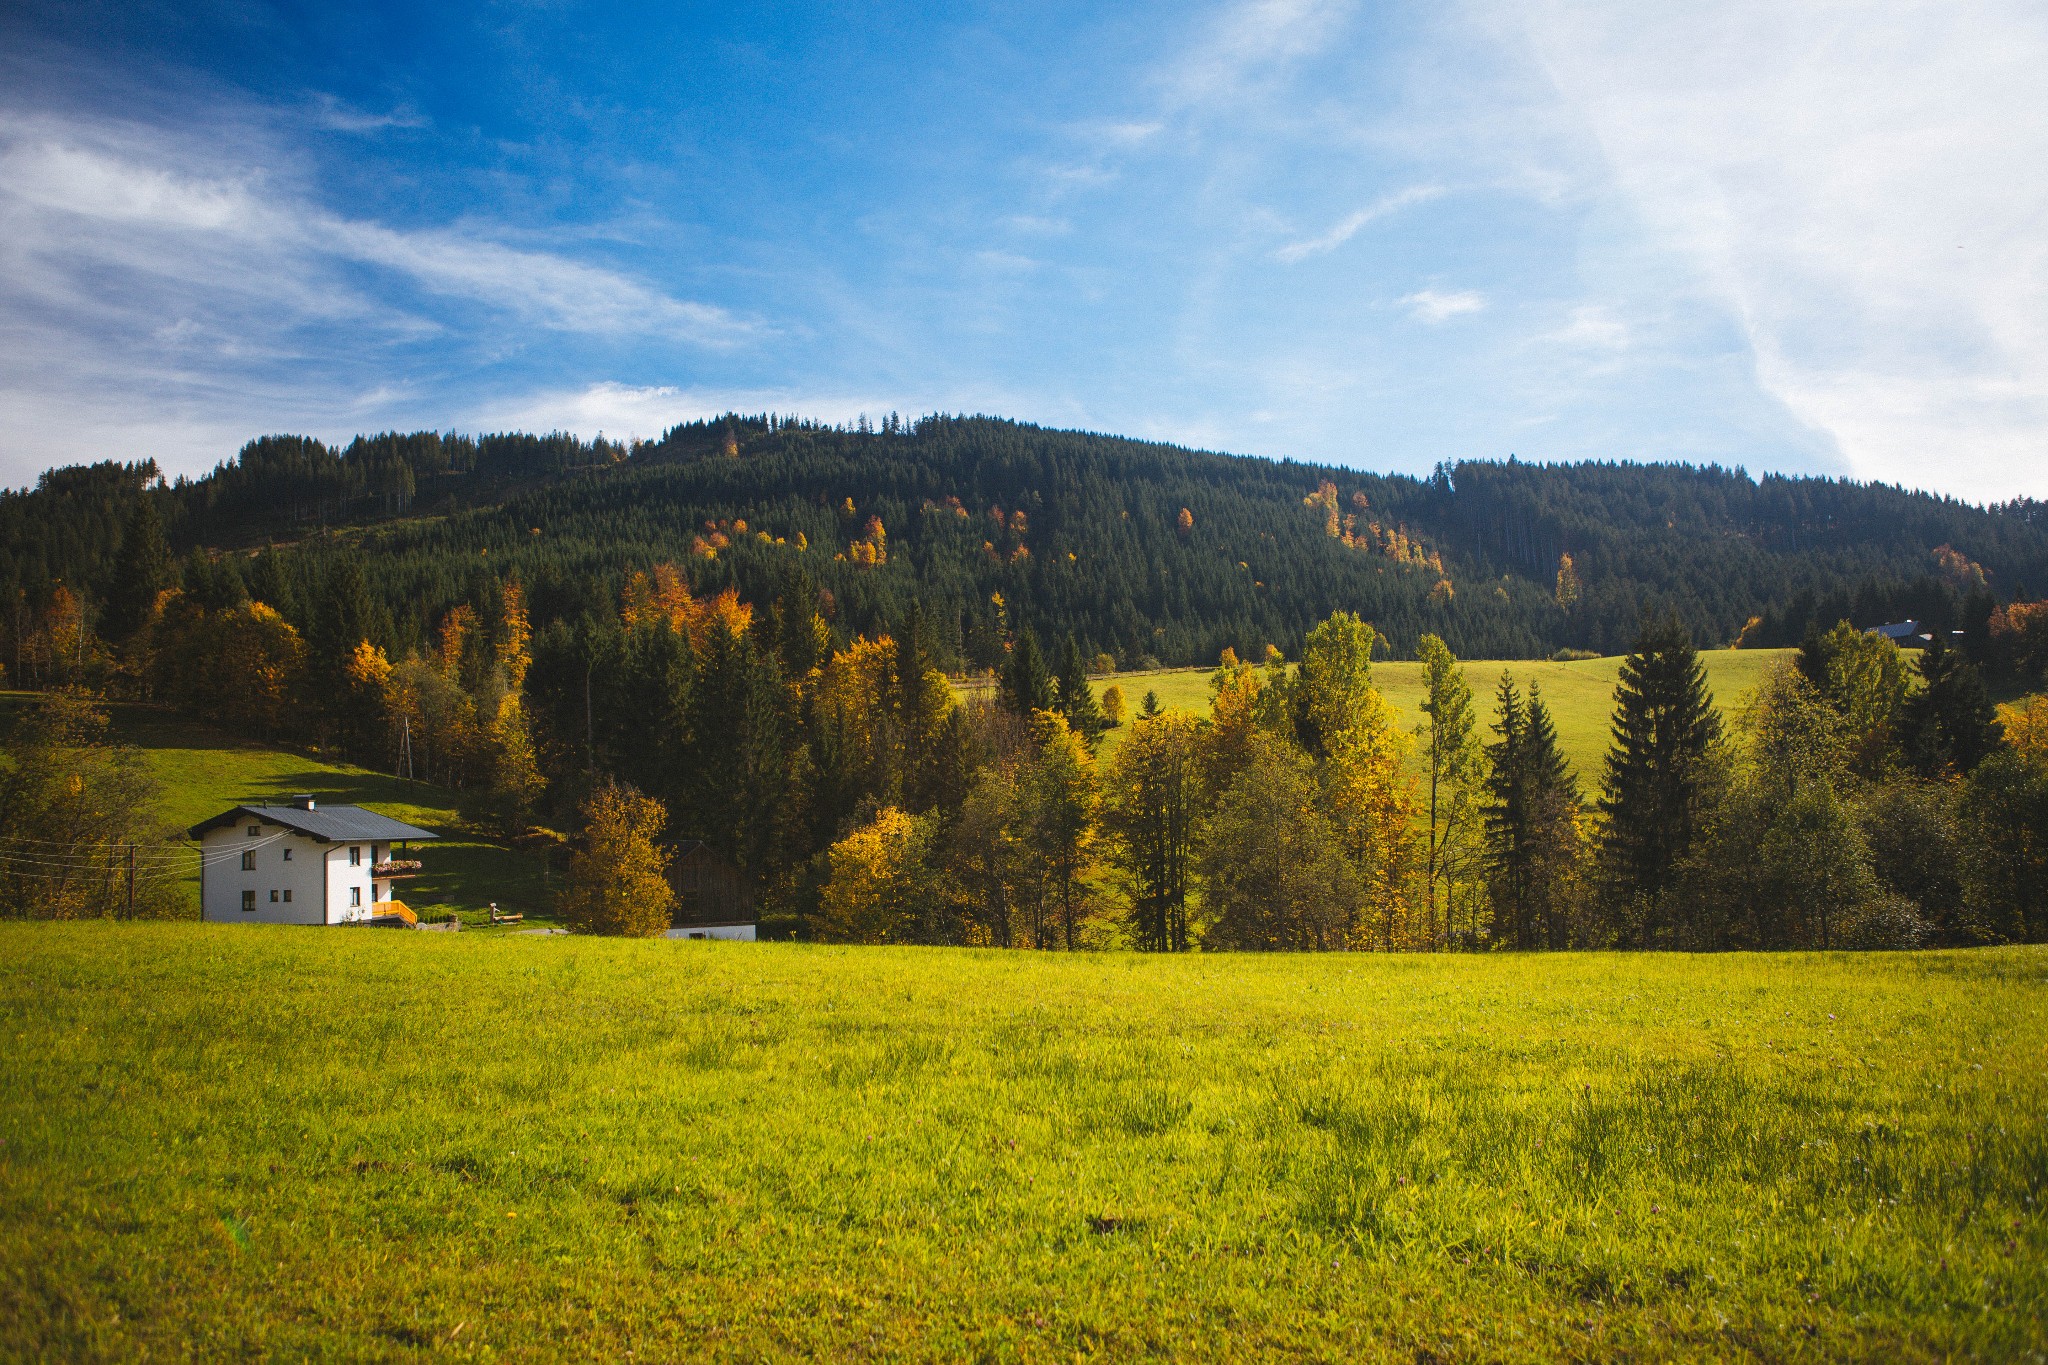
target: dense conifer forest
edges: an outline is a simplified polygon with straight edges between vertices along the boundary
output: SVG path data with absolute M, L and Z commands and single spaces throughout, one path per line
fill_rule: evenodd
M 632 572 L 676 562 L 700 597 L 728 588 L 763 607 L 798 578 L 821 590 L 827 622 L 841 639 L 880 634 L 920 600 L 933 657 L 950 669 L 999 666 L 1007 633 L 1026 627 L 1128 665 L 1212 663 L 1225 646 L 1254 658 L 1270 643 L 1292 654 L 1311 625 L 1342 608 L 1373 622 L 1390 651 L 1408 658 L 1431 632 L 1464 657 L 1538 657 L 1568 648 L 1615 654 L 1630 644 L 1646 611 L 1675 611 L 1698 645 L 1799 643 L 1809 627 L 1905 618 L 1981 636 L 1998 604 L 2048 592 L 2048 509 L 2030 500 L 1988 508 L 1889 487 L 1677 465 L 1457 462 L 1424 479 L 1211 453 L 983 418 L 933 418 L 846 430 L 771 416 L 726 416 L 630 446 L 558 435 L 379 434 L 336 449 L 305 437 L 265 436 L 205 477 L 164 482 L 147 456 L 51 471 L 32 489 L 0 495 L 1 663 L 68 594 L 91 619 L 139 610 L 120 547 L 138 502 L 151 502 L 174 559 L 214 558 L 304 633 L 324 586 L 345 560 L 358 564 L 368 593 L 369 638 L 394 655 L 428 645 L 438 621 L 459 603 L 492 616 L 500 582 L 520 578 L 537 628 L 612 613 Z

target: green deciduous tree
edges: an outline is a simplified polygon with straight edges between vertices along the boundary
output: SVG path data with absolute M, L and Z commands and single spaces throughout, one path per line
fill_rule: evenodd
M 1458 886 L 1467 872 L 1477 824 L 1477 793 L 1482 773 L 1483 753 L 1476 734 L 1472 694 L 1455 657 L 1439 636 L 1423 635 L 1419 653 L 1425 676 L 1424 722 L 1417 728 L 1422 740 L 1427 806 L 1424 859 L 1425 903 L 1424 928 L 1430 946 L 1441 946 L 1451 930 Z
M 1103 785 L 1102 822 L 1113 861 L 1130 886 L 1132 940 L 1143 951 L 1186 951 L 1190 945 L 1188 908 L 1195 826 L 1201 797 L 1200 770 L 1201 729 L 1194 717 L 1180 711 L 1137 719 L 1113 756 Z
M 1204 948 L 1249 951 L 1337 950 L 1348 947 L 1364 903 L 1363 887 L 1343 849 L 1341 832 L 1324 811 L 1322 785 L 1312 760 L 1296 746 L 1277 736 L 1261 732 L 1251 740 L 1245 764 L 1221 795 L 1205 825 L 1197 863 L 1209 921 L 1202 940 Z

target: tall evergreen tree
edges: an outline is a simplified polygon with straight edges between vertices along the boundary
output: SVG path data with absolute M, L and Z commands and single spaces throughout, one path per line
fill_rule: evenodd
M 364 711 L 362 699 L 350 681 L 349 664 L 359 644 L 371 637 L 372 608 L 361 558 L 350 552 L 331 565 L 315 601 L 307 637 L 309 674 L 313 695 L 328 723 L 328 736 L 347 753 L 355 754 L 371 717 Z
M 1967 774 L 2000 745 L 2000 734 L 1995 711 L 1977 666 L 1937 635 L 1918 663 L 1923 686 L 1905 702 L 1903 719 L 1904 747 L 1911 761 L 1923 775 L 1933 777 L 1952 770 Z
M 1621 667 L 1599 806 L 1603 817 L 1600 844 L 1602 889 L 1619 937 L 1642 946 L 1656 946 L 1668 936 L 1659 901 L 1671 887 L 1677 866 L 1694 844 L 1712 775 L 1711 757 L 1722 731 L 1692 639 L 1675 615 L 1646 623 Z
M 1016 639 L 1001 690 L 1001 701 L 1007 709 L 1027 717 L 1034 711 L 1054 709 L 1056 699 L 1052 680 L 1048 672 L 1034 632 L 1027 628 Z
M 1088 681 L 1085 660 L 1075 635 L 1069 631 L 1063 647 L 1060 672 L 1057 681 L 1057 706 L 1073 730 L 1092 746 L 1105 728 L 1105 722 L 1098 702 Z
M 1497 692 L 1499 740 L 1488 748 L 1489 768 L 1484 826 L 1494 935 L 1500 942 L 1518 949 L 1567 947 L 1571 938 L 1570 910 L 1579 854 L 1577 783 L 1558 745 L 1555 726 L 1534 683 L 1525 703 L 1505 671 Z
M 154 499 L 145 493 L 137 502 L 127 522 L 105 595 L 105 608 L 100 622 L 103 635 L 115 644 L 125 642 L 149 620 L 160 591 L 171 584 L 173 567 Z

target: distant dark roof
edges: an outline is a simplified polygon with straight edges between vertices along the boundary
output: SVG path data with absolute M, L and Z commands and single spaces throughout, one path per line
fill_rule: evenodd
M 355 805 L 322 805 L 310 810 L 294 806 L 241 805 L 190 828 L 188 836 L 195 839 L 210 831 L 251 817 L 330 842 L 409 840 L 435 840 L 438 835 Z

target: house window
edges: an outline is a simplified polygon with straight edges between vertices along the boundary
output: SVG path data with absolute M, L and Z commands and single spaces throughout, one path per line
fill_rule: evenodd
M 244 889 L 241 894 L 241 909 L 246 912 L 253 912 L 257 909 L 256 892 L 252 889 Z
M 253 851 L 245 851 L 241 856 L 241 870 L 256 870 L 255 855 Z
M 293 850 L 288 846 L 282 850 L 282 857 L 283 861 L 291 861 L 293 856 Z
M 260 833 L 260 825 L 251 825 L 247 827 L 248 837 L 259 837 Z
M 361 850 L 360 846 L 351 846 L 349 850 L 349 866 L 359 866 L 361 859 Z
M 350 907 L 358 907 L 362 904 L 360 887 L 350 887 Z
M 291 889 L 288 888 L 283 891 L 283 901 L 286 903 L 291 903 L 293 894 Z
M 269 899 L 271 903 L 278 903 L 280 898 L 280 892 L 276 889 L 269 890 Z

